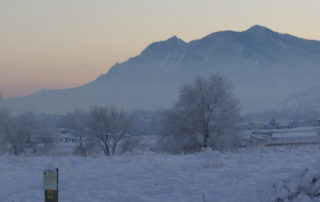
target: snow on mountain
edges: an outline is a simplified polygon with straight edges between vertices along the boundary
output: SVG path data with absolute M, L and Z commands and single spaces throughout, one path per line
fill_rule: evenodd
M 47 90 L 25 97 L 7 99 L 1 104 L 15 112 L 27 110 L 33 110 L 38 112 L 61 113 L 77 108 L 88 108 L 93 105 L 115 105 L 128 110 L 137 109 L 155 110 L 172 106 L 177 97 L 178 89 L 181 84 L 190 83 L 196 76 L 207 76 L 213 73 L 218 73 L 228 78 L 234 85 L 236 96 L 240 99 L 244 112 L 251 112 L 269 109 L 279 105 L 288 97 L 312 86 L 319 85 L 320 71 L 320 42 L 302 39 L 286 34 L 281 34 L 264 27 L 257 25 L 243 32 L 227 31 L 216 32 L 202 38 L 187 43 L 175 36 L 167 40 L 153 43 L 143 50 L 140 55 L 132 58 L 121 64 L 117 63 L 106 74 L 102 75 L 92 82 L 81 87 L 63 90 Z

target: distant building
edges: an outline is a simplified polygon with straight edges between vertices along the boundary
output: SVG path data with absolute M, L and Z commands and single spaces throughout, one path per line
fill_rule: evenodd
M 79 143 L 79 138 L 77 138 L 71 135 L 66 129 L 62 128 L 61 128 L 59 129 L 58 130 L 58 139 L 60 143 L 76 144 Z

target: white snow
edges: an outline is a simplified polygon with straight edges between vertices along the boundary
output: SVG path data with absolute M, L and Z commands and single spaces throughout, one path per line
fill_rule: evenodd
M 295 173 L 289 177 L 274 184 L 273 187 L 274 197 L 273 195 L 272 201 L 283 201 L 287 200 L 294 201 L 301 201 L 305 202 L 314 201 L 320 201 L 320 176 L 319 165 L 315 168 L 310 168 L 312 169 L 307 168 L 297 173 Z
M 221 153 L 213 151 L 207 151 L 202 153 L 185 155 L 171 155 L 147 153 L 136 155 L 126 155 L 114 157 L 89 157 L 85 158 L 72 156 L 38 157 L 28 157 L 0 156 L 0 201 L 7 202 L 42 202 L 44 197 L 42 186 L 42 173 L 49 165 L 59 168 L 60 175 L 59 182 L 59 201 L 64 202 L 76 202 L 137 201 L 141 202 L 146 201 L 179 201 L 183 202 L 194 201 L 203 201 L 203 193 L 206 201 L 240 202 L 261 201 L 270 201 L 276 193 L 272 187 L 274 183 L 287 178 L 293 174 L 307 168 L 314 168 L 319 164 L 320 154 L 318 146 L 302 146 L 298 147 L 280 147 L 266 148 L 244 149 L 236 153 Z M 302 202 L 304 197 L 299 195 Z

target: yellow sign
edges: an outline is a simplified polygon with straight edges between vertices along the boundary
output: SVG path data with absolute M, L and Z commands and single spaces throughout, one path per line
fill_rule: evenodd
M 47 193 L 47 198 L 50 199 L 54 199 L 54 191 L 48 190 Z

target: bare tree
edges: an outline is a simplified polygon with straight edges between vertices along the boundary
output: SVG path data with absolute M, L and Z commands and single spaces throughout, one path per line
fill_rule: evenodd
M 9 111 L 5 110 L 1 110 L 0 115 L 0 121 L 2 145 L 5 151 L 11 152 L 15 155 L 17 155 L 23 152 L 24 152 L 26 145 L 23 137 L 20 132 L 19 134 L 19 129 L 17 128 L 16 121 L 12 116 L 11 118 Z
M 18 144 L 17 146 L 16 141 L 13 141 L 13 135 L 12 118 L 10 115 L 9 111 L 5 110 L 6 109 L 1 109 L 0 112 L 0 135 L 1 149 L 5 151 L 9 149 L 8 147 L 11 146 L 14 152 L 14 154 L 18 154 L 19 153 L 18 148 Z
M 8 111 L 4 110 L 0 110 L 0 130 L 2 146 L 9 152 L 11 152 L 16 155 L 25 152 L 29 149 L 31 150 L 33 154 L 37 153 L 42 146 L 43 151 L 48 151 L 48 147 L 53 143 L 53 138 L 52 133 L 47 127 L 39 125 L 36 117 L 33 113 L 29 112 L 22 114 L 15 118 L 11 117 Z
M 66 126 L 68 130 L 77 140 L 78 145 L 76 149 L 76 151 L 79 151 L 82 156 L 86 156 L 88 152 L 85 144 L 85 140 L 84 140 L 87 134 L 87 127 L 88 119 L 88 115 L 86 112 L 79 110 L 75 110 L 75 111 L 67 113 L 65 116 L 64 121 Z
M 118 144 L 131 127 L 133 122 L 128 118 L 124 112 L 114 107 L 93 107 L 90 112 L 89 130 L 91 135 L 96 139 L 103 151 L 106 156 L 115 155 L 116 151 L 116 148 Z
M 239 106 L 237 101 L 232 94 L 232 88 L 230 82 L 218 75 L 212 75 L 209 79 L 197 78 L 193 84 L 181 86 L 179 98 L 174 108 L 164 113 L 164 118 L 162 123 L 163 127 L 163 134 L 160 141 L 161 146 L 166 149 L 173 152 L 195 152 L 208 147 L 221 150 L 231 148 L 235 145 L 238 138 L 236 124 L 239 117 Z
M 16 120 L 14 132 L 15 136 L 21 140 L 21 146 L 30 148 L 32 150 L 32 154 L 37 152 L 37 147 L 36 149 L 40 137 L 36 137 L 40 134 L 37 134 L 38 130 L 37 132 L 36 118 L 34 114 L 30 112 L 26 112 L 26 113 L 19 115 Z
M 25 149 L 30 149 L 32 152 L 34 154 L 39 152 L 39 150 L 45 151 L 46 149 L 48 152 L 50 145 L 51 147 L 54 142 L 54 138 L 53 134 L 54 132 L 47 126 L 39 123 L 38 121 L 38 117 L 34 114 L 31 112 L 27 112 L 22 114 L 17 117 L 15 123 L 14 130 L 13 130 L 16 137 L 17 138 L 19 138 L 21 142 L 22 140 L 21 146 Z

